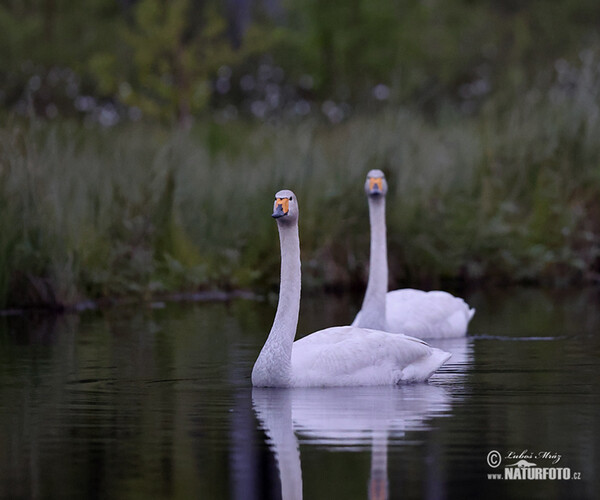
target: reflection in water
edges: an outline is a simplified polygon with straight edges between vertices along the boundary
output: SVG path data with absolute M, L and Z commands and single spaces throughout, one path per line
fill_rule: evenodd
M 369 481 L 368 496 L 369 500 L 384 500 L 388 498 L 389 488 L 387 459 L 388 453 L 388 434 L 385 430 L 384 432 L 373 432 L 372 447 L 371 464 Z
M 302 500 L 302 479 L 299 446 L 293 430 L 292 419 L 292 389 L 279 389 L 253 388 L 252 393 L 253 405 L 263 428 L 268 438 L 268 442 L 274 454 L 279 468 L 282 494 L 283 500 Z
M 428 428 L 427 420 L 437 416 L 447 415 L 450 410 L 450 401 L 445 389 L 427 384 L 415 384 L 406 386 L 275 389 L 254 388 L 252 392 L 253 405 L 259 420 L 268 437 L 268 442 L 279 466 L 283 500 L 302 499 L 302 476 L 298 440 L 294 432 L 298 432 L 304 442 L 331 448 L 341 446 L 345 449 L 371 447 L 371 470 L 368 490 L 370 498 L 384 499 L 388 497 L 387 459 L 389 438 L 398 439 L 411 430 L 424 430 Z
M 162 309 L 139 307 L 90 311 L 80 315 L 0 317 L 0 498 L 192 498 L 260 500 L 281 497 L 280 468 L 297 473 L 283 477 L 288 498 L 302 494 L 311 500 L 332 499 L 396 498 L 595 498 L 600 488 L 600 476 L 596 472 L 600 450 L 600 314 L 598 290 L 553 293 L 533 289 L 478 292 L 466 298 L 477 310 L 467 338 L 430 342 L 454 355 L 432 378 L 429 385 L 383 388 L 309 389 L 287 391 L 289 402 L 283 405 L 278 390 L 265 390 L 272 402 L 255 391 L 253 411 L 249 375 L 272 321 L 274 303 L 239 300 L 229 304 L 169 305 Z M 490 481 L 485 456 L 491 450 L 546 450 L 562 454 L 561 464 L 581 473 L 581 481 Z M 360 304 L 349 302 L 347 297 L 308 295 L 302 306 L 299 333 L 350 322 Z M 288 405 L 287 435 L 271 434 Z M 267 425 L 261 415 L 267 402 L 272 415 Z M 269 436 L 269 446 L 257 424 L 256 413 Z
M 469 369 L 473 363 L 474 339 L 471 337 L 464 337 L 460 338 L 454 338 L 434 340 L 429 342 L 432 346 L 443 350 L 452 354 L 451 358 L 432 376 L 430 380 L 434 381 L 440 378 L 446 379 L 451 378 L 453 385 L 464 381 Z

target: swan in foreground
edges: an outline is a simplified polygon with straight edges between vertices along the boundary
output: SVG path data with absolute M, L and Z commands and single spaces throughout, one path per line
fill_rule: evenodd
M 300 251 L 298 229 L 298 218 L 299 212 L 297 198 L 291 190 L 281 190 L 276 195 L 273 216 L 277 220 L 281 250 L 281 271 L 279 300 L 273 326 L 252 370 L 252 385 L 262 387 L 358 386 L 386 385 L 424 381 L 449 358 L 450 354 L 435 348 L 416 338 L 352 326 L 333 327 L 315 332 L 294 342 L 299 314 L 301 279 Z
M 428 292 L 412 289 L 403 289 L 388 292 L 388 276 L 385 207 L 385 198 L 387 191 L 387 184 L 384 174 L 381 170 L 371 170 L 366 177 L 365 189 L 368 199 L 371 230 L 370 253 L 370 267 L 367 288 L 361 309 L 351 325 L 363 328 L 371 328 L 384 331 L 401 333 L 421 338 L 448 338 L 465 336 L 469 322 L 475 313 L 463 300 L 443 291 L 432 291 Z

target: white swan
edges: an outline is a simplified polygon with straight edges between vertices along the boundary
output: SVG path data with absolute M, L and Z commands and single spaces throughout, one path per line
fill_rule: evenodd
M 449 353 L 431 347 L 424 342 L 411 337 L 352 326 L 334 327 L 316 332 L 294 342 L 299 312 L 301 279 L 300 252 L 298 230 L 298 203 L 293 191 L 283 190 L 276 194 L 273 217 L 277 219 L 281 249 L 281 272 L 279 301 L 272 328 L 252 370 L 252 385 L 263 387 L 356 386 L 396 384 L 402 382 L 424 381 L 450 357 Z
M 412 289 L 403 289 L 388 292 L 388 276 L 385 207 L 385 198 L 387 191 L 387 184 L 384 174 L 381 170 L 371 170 L 366 177 L 365 189 L 368 199 L 371 230 L 370 255 L 370 268 L 367 288 L 361 309 L 351 325 L 363 328 L 371 328 L 423 338 L 452 338 L 466 335 L 468 324 L 475 312 L 463 300 L 443 291 L 432 291 L 428 292 Z

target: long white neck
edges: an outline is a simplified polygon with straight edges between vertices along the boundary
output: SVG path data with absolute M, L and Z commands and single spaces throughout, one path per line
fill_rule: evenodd
M 280 288 L 278 305 L 272 328 L 255 364 L 252 373 L 252 383 L 256 386 L 286 387 L 290 385 L 291 375 L 291 356 L 293 343 L 296 332 L 299 312 L 301 288 L 301 272 L 298 224 L 278 220 L 281 251 L 281 269 Z
M 386 294 L 388 290 L 388 276 L 387 253 L 385 207 L 385 196 L 368 196 L 371 233 L 370 248 L 370 265 L 368 283 L 357 327 L 385 330 L 386 326 Z

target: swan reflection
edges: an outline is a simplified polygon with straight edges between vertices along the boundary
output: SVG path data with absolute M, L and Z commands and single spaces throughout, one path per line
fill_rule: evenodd
M 302 443 L 333 448 L 343 446 L 345 451 L 353 447 L 362 450 L 369 446 L 372 452 L 369 486 L 369 498 L 388 498 L 387 452 L 389 439 L 401 438 L 408 430 L 428 430 L 428 420 L 436 416 L 449 415 L 450 398 L 443 388 L 425 384 L 413 384 L 404 386 L 276 389 L 272 388 L 253 388 L 252 393 L 253 406 L 279 468 L 283 500 L 302 499 L 302 478 L 298 436 Z
M 443 380 L 448 379 L 448 375 L 451 375 L 451 382 L 455 384 L 463 381 L 469 368 L 473 366 L 474 356 L 474 346 L 475 338 L 467 336 L 465 337 L 442 339 L 433 339 L 427 341 L 431 346 L 451 353 L 452 357 L 432 376 L 431 380 Z

